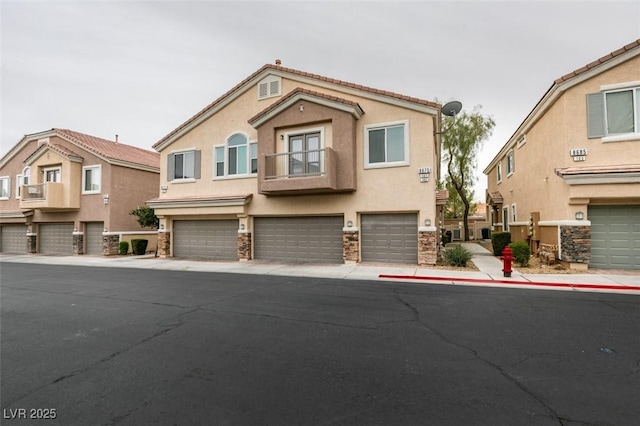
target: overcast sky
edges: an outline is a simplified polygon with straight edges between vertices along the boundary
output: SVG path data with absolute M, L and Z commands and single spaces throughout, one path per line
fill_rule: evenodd
M 631 42 L 640 38 L 640 1 L 525 1 L 490 2 L 486 1 L 341 2 L 147 1 L 0 1 L 1 53 L 1 156 L 25 135 L 55 128 L 66 128 L 112 140 L 117 133 L 121 142 L 150 149 L 155 142 L 266 63 L 281 59 L 283 66 L 442 103 L 454 99 L 461 101 L 467 111 L 480 104 L 484 114 L 493 116 L 497 126 L 479 157 L 476 199 L 483 199 L 487 180 L 481 172 L 557 78 Z

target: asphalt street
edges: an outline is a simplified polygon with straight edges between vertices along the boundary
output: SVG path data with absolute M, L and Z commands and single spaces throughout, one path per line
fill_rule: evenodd
M 637 425 L 640 418 L 640 297 L 636 295 L 437 285 L 418 283 L 287 277 L 197 272 L 46 265 L 3 262 L 0 266 L 1 330 L 1 401 L 3 425 L 539 425 Z

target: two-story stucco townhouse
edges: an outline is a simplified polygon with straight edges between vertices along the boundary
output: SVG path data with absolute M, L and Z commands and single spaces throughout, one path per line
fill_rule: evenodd
M 497 230 L 505 229 L 512 233 L 512 240 L 531 241 L 532 249 L 550 252 L 570 267 L 583 269 L 588 266 L 593 268 L 640 269 L 640 39 L 556 80 L 484 171 L 488 178 L 487 202 L 492 206 L 492 222 Z
M 159 179 L 159 153 L 64 129 L 53 129 L 25 136 L 0 159 L 0 251 L 7 253 L 82 254 L 110 255 L 117 254 L 120 239 L 126 240 L 145 232 L 129 212 L 157 194 Z M 151 247 L 158 237 L 154 230 L 153 235 L 146 235 Z
M 441 107 L 436 103 L 283 67 L 278 60 L 275 65 L 265 65 L 185 122 L 154 145 L 161 155 L 161 184 L 159 197 L 148 202 L 160 218 L 159 256 L 192 257 L 235 260 L 261 260 L 346 263 L 363 261 L 432 264 L 436 262 L 436 184 L 438 180 L 440 157 L 437 135 Z

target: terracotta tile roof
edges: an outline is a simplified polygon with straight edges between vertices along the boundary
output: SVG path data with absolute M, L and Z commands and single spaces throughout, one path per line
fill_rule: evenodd
M 449 197 L 449 193 L 448 190 L 436 190 L 436 203 L 437 205 L 444 204 L 448 201 Z
M 604 56 L 588 64 L 565 75 L 555 80 L 555 84 L 559 84 L 570 79 L 579 75 L 597 66 L 609 61 L 618 56 L 630 50 L 640 46 L 640 39 L 635 41 L 628 44 L 623 47 Z
M 352 101 L 342 98 L 298 87 L 283 97 L 279 100 L 249 119 L 248 122 L 251 123 L 253 122 L 277 108 L 285 102 L 299 94 L 304 94 L 343 104 L 348 105 L 358 110 L 362 113 L 364 112 L 357 102 Z
M 600 166 L 572 167 L 556 169 L 555 171 L 558 176 L 580 175 L 589 174 L 599 174 L 622 173 L 640 173 L 640 164 L 636 164 L 634 165 L 622 165 Z
M 166 141 L 203 115 L 209 110 L 222 102 L 237 90 L 265 71 L 270 69 L 288 73 L 299 76 L 326 82 L 379 95 L 390 97 L 431 107 L 440 109 L 441 105 L 435 102 L 372 88 L 365 86 L 306 72 L 284 67 L 278 65 L 266 64 L 207 106 L 179 126 L 153 145 L 154 149 Z
M 85 149 L 109 160 L 116 160 L 155 168 L 159 168 L 160 158 L 159 153 L 128 145 L 73 131 L 66 129 L 60 129 L 54 128 L 53 131 L 60 136 L 73 142 Z
M 490 204 L 503 204 L 503 197 L 500 192 L 495 191 L 497 192 L 489 192 L 488 195 L 488 200 Z

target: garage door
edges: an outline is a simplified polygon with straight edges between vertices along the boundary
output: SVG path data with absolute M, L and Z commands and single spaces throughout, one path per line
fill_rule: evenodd
M 418 263 L 417 252 L 418 231 L 416 214 L 379 214 L 374 215 L 362 215 L 361 220 L 362 229 L 361 238 L 362 261 L 414 264 Z
M 39 253 L 44 254 L 73 255 L 73 233 L 74 227 L 72 223 L 67 224 L 42 224 L 38 226 Z
M 103 238 L 102 234 L 104 229 L 104 222 L 94 222 L 92 223 L 87 223 L 85 231 L 85 254 L 94 255 L 102 255 L 103 249 Z
M 7 253 L 26 253 L 27 238 L 26 235 L 27 229 L 24 224 L 18 224 L 14 225 L 4 225 L 0 226 L 0 252 Z
M 588 217 L 591 222 L 591 261 L 589 266 L 593 268 L 616 269 L 640 269 L 640 206 L 590 206 L 588 210 Z
M 331 216 L 329 217 L 304 217 L 254 218 L 254 255 L 256 259 L 292 262 L 343 263 L 342 238 L 343 216 Z
M 237 244 L 238 228 L 239 224 L 238 220 L 213 220 L 209 221 L 174 221 L 173 226 L 173 257 L 196 258 L 219 260 L 237 260 Z

